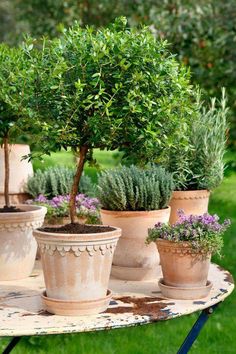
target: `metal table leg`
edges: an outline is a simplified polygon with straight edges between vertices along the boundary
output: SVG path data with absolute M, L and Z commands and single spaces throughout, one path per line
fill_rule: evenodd
M 197 320 L 190 331 L 177 353 L 178 354 L 184 354 L 188 353 L 192 345 L 197 338 L 201 330 L 211 314 L 213 314 L 214 311 L 219 304 L 220 303 L 218 303 L 202 311 Z
M 2 353 L 3 354 L 7 354 L 11 352 L 18 343 L 20 341 L 21 337 L 14 337 L 7 346 Z

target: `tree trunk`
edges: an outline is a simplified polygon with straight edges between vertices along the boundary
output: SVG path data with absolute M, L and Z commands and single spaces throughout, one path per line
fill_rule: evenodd
M 76 172 L 74 178 L 72 188 L 70 194 L 70 204 L 69 202 L 70 215 L 71 223 L 75 223 L 76 219 L 76 196 L 78 192 L 78 189 L 83 170 L 85 162 L 86 162 L 86 156 L 88 151 L 88 147 L 86 146 L 82 146 L 80 149 L 79 159 L 79 163 L 78 163 Z
M 5 205 L 6 207 L 10 207 L 9 188 L 10 171 L 9 162 L 9 145 L 8 136 L 6 136 L 3 138 L 4 156 L 5 175 L 4 186 L 4 191 Z

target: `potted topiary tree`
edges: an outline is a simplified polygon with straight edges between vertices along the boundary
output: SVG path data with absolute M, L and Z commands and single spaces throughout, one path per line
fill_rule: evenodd
M 28 111 L 34 118 L 34 125 L 41 129 L 42 147 L 47 154 L 52 149 L 70 148 L 78 154 L 79 158 L 70 195 L 70 213 L 71 223 L 59 229 L 51 228 L 36 230 L 34 234 L 41 250 L 46 287 L 46 293 L 43 298 L 48 310 L 55 313 L 93 313 L 103 311 L 109 303 L 110 295 L 107 290 L 113 252 L 121 233 L 120 229 L 101 226 L 81 225 L 75 223 L 76 217 L 75 199 L 85 162 L 92 159 L 93 148 L 112 149 L 122 148 L 131 153 L 139 151 L 139 157 L 145 161 L 163 154 L 166 145 L 172 145 L 178 130 L 184 131 L 185 121 L 191 117 L 191 89 L 186 71 L 181 69 L 166 49 L 166 42 L 157 42 L 148 29 L 136 30 L 126 29 L 126 20 L 121 18 L 108 28 L 95 31 L 91 28 L 82 29 L 77 25 L 65 32 L 60 39 L 49 41 L 45 40 L 41 51 L 34 50 L 27 43 L 27 52 L 30 58 L 34 90 L 28 97 Z
M 212 284 L 208 279 L 208 274 L 211 256 L 214 253 L 220 253 L 223 243 L 223 234 L 230 224 L 230 220 L 226 220 L 220 225 L 218 215 L 211 215 L 207 214 L 199 215 L 192 215 L 186 216 L 182 210 L 178 212 L 179 219 L 174 225 L 157 223 L 154 228 L 149 229 L 149 235 L 147 239 L 148 243 L 152 241 L 156 243 L 160 256 L 161 265 L 164 279 L 160 279 L 159 284 L 161 290 L 164 296 L 179 299 L 192 299 L 206 297 L 211 289 Z
M 0 123 L 1 127 L 0 136 L 0 165 L 4 166 L 4 162 L 6 153 L 6 147 L 8 150 L 9 162 L 9 166 L 8 170 L 13 172 L 9 174 L 9 183 L 5 184 L 4 180 L 6 181 L 4 172 L 4 168 L 0 169 L 0 203 L 2 204 L 6 198 L 9 198 L 9 203 L 17 203 L 24 202 L 28 197 L 24 189 L 25 184 L 27 181 L 28 177 L 33 175 L 33 168 L 31 162 L 22 159 L 22 156 L 29 154 L 30 150 L 29 146 L 25 144 L 17 144 L 15 143 L 22 134 L 22 130 L 17 130 L 17 126 L 19 128 L 19 124 L 15 124 L 18 120 L 18 113 L 14 111 L 14 108 L 7 102 L 13 93 L 15 95 L 17 90 L 14 84 L 14 76 L 20 69 L 19 65 L 22 60 L 19 56 L 19 50 L 13 49 L 10 50 L 6 45 L 2 44 L 0 48 L 1 52 L 1 69 L 0 104 Z M 19 66 L 14 68 L 14 64 Z M 4 188 L 5 190 L 5 197 L 4 194 Z M 4 144 L 5 150 L 3 147 Z
M 222 182 L 224 171 L 224 163 L 223 158 L 225 151 L 226 144 L 227 120 L 227 111 L 225 93 L 224 88 L 222 94 L 222 98 L 220 102 L 216 102 L 215 98 L 211 100 L 211 104 L 209 109 L 205 108 L 198 97 L 197 109 L 198 113 L 193 121 L 190 121 L 189 129 L 189 144 L 190 148 L 185 152 L 179 146 L 170 151 L 165 167 L 174 174 L 174 178 L 176 189 L 173 193 L 170 203 L 171 211 L 170 222 L 175 223 L 178 219 L 177 209 L 183 209 L 187 215 L 193 214 L 196 215 L 202 215 L 208 211 L 208 206 L 210 191 L 217 187 Z
M 13 166 L 11 169 L 9 158 L 10 156 L 10 142 L 12 137 L 19 129 L 25 129 L 24 120 L 17 110 L 10 103 L 13 91 L 15 95 L 17 89 L 14 83 L 18 78 L 24 64 L 23 52 L 19 49 L 10 48 L 5 45 L 0 45 L 0 138 L 2 142 L 4 154 L 1 170 L 5 172 L 4 177 L 4 193 L 5 205 L 0 206 L 0 280 L 11 280 L 24 278 L 30 275 L 33 268 L 35 259 L 37 246 L 35 240 L 32 235 L 32 230 L 42 225 L 46 211 L 45 207 L 21 205 L 17 207 L 11 205 L 9 189 L 10 173 L 14 174 L 14 179 L 21 178 L 19 171 L 15 171 Z M 24 84 L 22 81 L 22 88 Z
M 112 275 L 119 279 L 128 280 L 148 280 L 158 278 L 159 266 L 159 258 L 154 244 L 146 245 L 146 238 L 148 234 L 148 229 L 152 227 L 158 222 L 168 223 L 171 209 L 168 205 L 174 187 L 172 174 L 167 172 L 162 168 L 154 165 L 141 169 L 133 165 L 129 167 L 123 167 L 103 172 L 100 177 L 98 182 L 99 198 L 102 205 L 101 214 L 102 223 L 114 225 L 122 229 L 122 236 L 119 241 L 114 255 L 112 271 Z

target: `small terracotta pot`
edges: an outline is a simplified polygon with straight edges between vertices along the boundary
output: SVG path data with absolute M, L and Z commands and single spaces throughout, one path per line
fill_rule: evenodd
M 46 297 L 53 302 L 53 299 L 60 300 L 63 306 L 73 300 L 78 303 L 78 310 L 77 314 L 80 314 L 79 310 L 81 302 L 90 302 L 90 309 L 87 313 L 97 313 L 102 310 L 96 304 L 98 300 L 102 301 L 107 298 L 108 285 L 113 255 L 118 240 L 121 235 L 121 230 L 115 227 L 113 231 L 87 234 L 74 234 L 52 233 L 36 230 L 34 231 L 34 235 L 37 241 L 40 250 L 44 276 L 46 287 Z M 58 307 L 60 302 L 55 303 L 55 312 Z M 68 308 L 67 315 L 73 314 Z M 104 311 L 104 303 L 102 308 Z
M 207 190 L 197 190 L 193 191 L 175 191 L 172 193 L 172 197 L 170 201 L 171 212 L 170 217 L 170 222 L 171 224 L 175 223 L 178 219 L 178 217 L 177 213 L 178 209 L 183 209 L 186 215 L 201 215 L 207 212 L 208 212 L 208 207 L 210 192 Z
M 160 261 L 164 280 L 164 284 L 169 286 L 187 288 L 202 287 L 206 285 L 207 281 L 210 263 L 211 256 L 210 254 L 202 253 L 194 251 L 188 242 L 179 242 L 179 243 L 166 240 L 158 239 L 156 243 L 160 256 Z
M 101 210 L 101 217 L 103 224 L 113 225 L 122 229 L 122 235 L 116 248 L 113 260 L 112 275 L 118 279 L 139 281 L 137 280 L 149 280 L 157 278 L 160 270 L 159 263 L 159 256 L 155 246 L 153 243 L 146 245 L 146 239 L 148 235 L 148 229 L 153 227 L 158 221 L 168 223 L 170 212 L 170 207 L 165 209 L 152 211 L 119 211 Z
M 16 205 L 25 212 L 20 212 L 0 213 L 0 280 L 16 280 L 25 278 L 31 274 L 34 265 L 37 247 L 34 237 L 32 235 L 32 230 L 40 227 L 43 223 L 46 212 L 46 207 L 27 205 Z

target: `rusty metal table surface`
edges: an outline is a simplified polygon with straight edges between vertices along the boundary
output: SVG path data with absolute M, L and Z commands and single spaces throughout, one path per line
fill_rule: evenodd
M 76 317 L 52 315 L 44 311 L 41 301 L 41 294 L 44 289 L 44 284 L 42 272 L 39 268 L 34 270 L 31 277 L 23 280 L 17 281 L 0 282 L 0 336 L 10 336 L 39 335 L 82 332 L 116 328 L 145 324 L 162 320 L 166 320 L 185 315 L 208 308 L 222 301 L 233 291 L 234 285 L 232 277 L 229 272 L 221 268 L 217 265 L 211 264 L 209 275 L 209 280 L 213 281 L 213 286 L 209 295 L 207 298 L 196 300 L 175 300 L 164 298 L 161 293 L 158 287 L 158 280 L 154 281 L 134 282 L 111 279 L 109 286 L 113 293 L 113 298 L 107 311 L 102 314 Z

